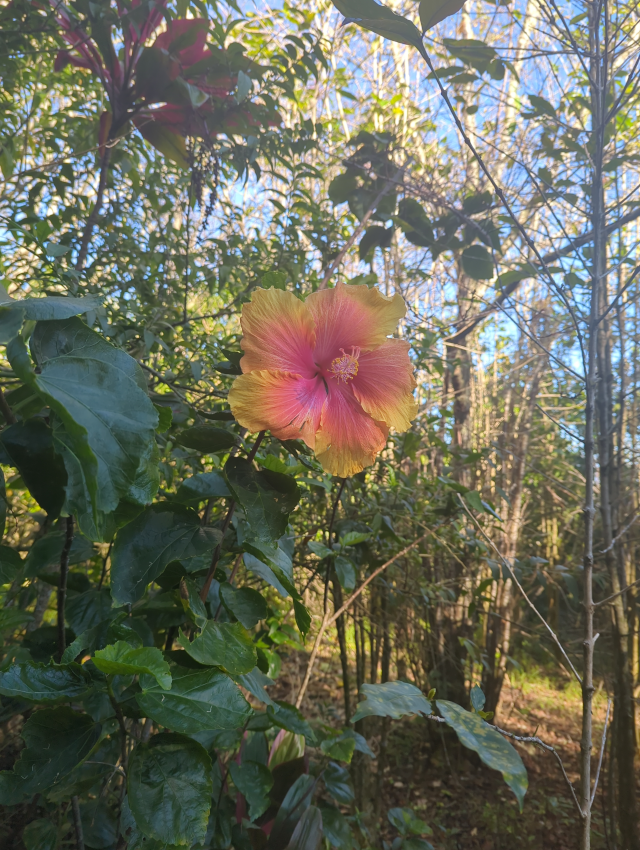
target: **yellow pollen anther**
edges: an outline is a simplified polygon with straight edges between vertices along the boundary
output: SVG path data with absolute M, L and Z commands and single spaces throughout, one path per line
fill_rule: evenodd
M 341 348 L 342 356 L 335 358 L 332 362 L 330 369 L 332 376 L 345 383 L 349 380 L 351 380 L 358 374 L 358 359 L 360 355 L 360 348 L 356 347 L 352 347 L 351 354 L 347 354 L 343 348 Z

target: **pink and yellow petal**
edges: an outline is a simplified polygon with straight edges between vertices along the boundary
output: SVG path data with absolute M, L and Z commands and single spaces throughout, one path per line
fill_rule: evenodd
M 358 363 L 358 371 L 351 384 L 354 394 L 364 409 L 373 419 L 382 421 L 397 431 L 404 431 L 408 429 L 416 415 L 418 407 L 413 394 L 416 384 L 413 372 L 413 366 L 409 358 L 409 342 L 397 339 L 389 339 L 373 351 L 361 354 Z
M 313 356 L 315 341 L 315 326 L 311 315 L 305 304 L 292 293 L 283 290 L 258 288 L 254 291 L 251 301 L 243 306 L 241 320 L 243 335 L 241 345 L 245 353 L 240 363 L 242 370 L 246 373 L 256 370 L 284 371 L 299 374 L 306 378 L 312 378 L 317 372 Z
M 361 471 L 366 467 L 372 465 L 377 455 L 385 446 L 388 434 L 388 430 L 383 422 L 376 422 L 364 411 L 348 386 L 336 383 L 329 385 L 329 395 L 322 414 L 320 429 L 316 435 L 315 454 L 326 472 L 342 477 L 348 477 Z
M 398 323 L 406 313 L 405 302 L 399 294 L 389 297 L 384 296 L 378 289 L 363 285 L 349 286 L 338 282 L 335 288 L 315 292 L 309 295 L 305 303 L 313 318 L 316 329 L 315 362 L 327 370 L 333 360 L 339 356 L 341 349 L 360 348 L 364 351 L 373 349 L 383 344 L 386 338 L 395 331 Z
M 291 373 L 256 370 L 236 378 L 229 393 L 228 399 L 232 412 L 239 424 L 251 432 L 268 430 L 279 439 L 303 439 L 309 447 L 314 448 L 316 432 L 319 428 L 323 406 L 327 399 L 326 387 L 321 378 L 307 379 Z

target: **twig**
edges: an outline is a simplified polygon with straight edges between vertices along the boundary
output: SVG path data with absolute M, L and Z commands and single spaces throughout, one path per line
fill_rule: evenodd
M 623 594 L 628 590 L 636 585 L 640 584 L 640 578 L 632 583 L 624 587 L 624 588 L 601 601 L 594 603 L 594 609 L 599 607 L 609 602 Z
M 312 671 L 319 649 L 321 641 L 327 628 L 334 624 L 337 620 L 351 605 L 371 582 L 382 572 L 397 560 L 420 544 L 425 539 L 434 532 L 429 531 L 399 552 L 377 569 L 357 588 L 340 608 L 330 618 L 326 609 L 310 655 L 305 675 L 296 699 L 296 708 L 300 707 L 310 680 Z
M 127 730 L 123 714 L 114 694 L 111 681 L 109 676 L 107 676 L 107 691 L 110 702 L 114 710 L 119 726 L 121 734 L 121 756 L 122 766 L 126 773 L 128 760 L 127 743 Z
M 72 808 L 74 825 L 76 837 L 76 842 L 77 850 L 84 850 L 85 846 L 84 841 L 82 824 L 80 812 L 78 796 L 72 796 Z
M 626 533 L 636 520 L 640 514 L 640 512 L 636 512 L 631 519 L 627 524 L 613 539 L 609 545 L 604 549 L 600 551 L 599 555 L 604 555 L 611 551 L 623 535 Z
M 214 551 L 208 573 L 200 593 L 200 597 L 203 602 L 206 601 L 216 568 L 220 555 L 223 541 L 232 519 L 236 506 L 236 502 L 232 499 L 229 506 L 228 511 L 222 526 L 222 536 Z M 252 462 L 265 435 L 266 431 L 260 431 L 254 444 L 247 458 L 248 462 Z
M 598 785 L 604 754 L 606 742 L 607 730 L 611 705 L 611 699 L 608 699 L 607 706 L 607 710 L 604 724 L 598 765 L 593 790 L 590 802 L 590 807 L 592 807 L 594 802 Z
M 74 521 L 72 515 L 66 518 L 66 531 L 65 540 L 61 554 L 60 563 L 60 575 L 57 598 L 57 624 L 58 646 L 58 660 L 60 664 L 66 645 L 65 622 L 65 610 L 69 561 L 70 552 L 73 541 L 74 533 Z
M 582 684 L 582 680 L 575 667 L 569 658 L 565 650 L 557 636 L 545 619 L 535 606 L 517 578 L 510 564 L 502 555 L 491 539 L 486 534 L 480 525 L 470 512 L 458 493 L 458 499 L 463 509 L 498 556 L 503 563 L 507 568 L 514 582 L 517 586 L 526 602 L 543 624 L 560 650 L 574 675 L 580 684 Z

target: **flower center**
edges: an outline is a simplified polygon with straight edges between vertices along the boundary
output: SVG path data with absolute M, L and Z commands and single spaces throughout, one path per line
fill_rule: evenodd
M 342 355 L 334 359 L 329 370 L 333 377 L 344 383 L 354 378 L 358 372 L 358 359 L 361 349 L 358 347 L 352 347 L 351 354 L 347 354 L 343 348 L 341 348 Z

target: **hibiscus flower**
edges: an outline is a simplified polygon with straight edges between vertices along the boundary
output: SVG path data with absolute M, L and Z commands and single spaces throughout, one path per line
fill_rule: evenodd
M 267 430 L 281 440 L 301 438 L 314 452 L 326 471 L 341 477 L 351 476 L 372 464 L 386 443 L 390 429 L 407 430 L 418 409 L 413 395 L 415 383 L 406 340 L 389 338 L 407 310 L 401 296 L 386 297 L 377 289 L 363 285 L 351 286 L 339 283 L 335 288 L 311 293 L 304 302 L 289 292 L 276 289 L 257 289 L 242 311 L 242 375 L 237 377 L 228 396 L 235 419 L 251 432 Z

